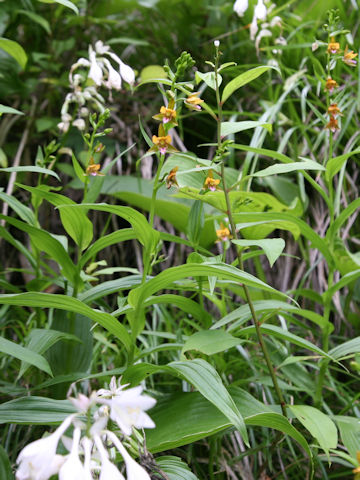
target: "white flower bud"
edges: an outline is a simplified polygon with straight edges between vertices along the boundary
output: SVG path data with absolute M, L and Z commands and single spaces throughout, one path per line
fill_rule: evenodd
M 258 2 L 255 8 L 254 13 L 257 19 L 261 20 L 265 20 L 267 15 L 267 11 L 266 7 L 263 2 L 263 0 L 258 0 Z
M 234 3 L 233 9 L 237 14 L 238 16 L 242 17 L 247 9 L 248 9 L 248 0 L 236 0 L 235 5 Z

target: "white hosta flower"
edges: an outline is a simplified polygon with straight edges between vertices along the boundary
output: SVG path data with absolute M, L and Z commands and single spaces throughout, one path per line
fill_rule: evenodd
M 237 15 L 242 17 L 248 8 L 248 0 L 236 0 L 235 5 L 234 3 L 233 9 L 237 14 Z
M 79 130 L 81 131 L 85 130 L 86 125 L 84 119 L 80 118 L 78 118 L 71 124 Z
M 75 428 L 74 431 L 73 440 L 70 454 L 65 462 L 60 469 L 59 474 L 59 480 L 88 480 L 85 469 L 79 457 L 79 446 L 81 431 L 79 428 Z
M 95 44 L 95 51 L 100 55 L 102 55 L 108 52 L 110 48 L 109 46 L 105 45 L 104 44 L 101 40 L 98 40 Z
M 272 32 L 270 30 L 266 29 L 261 29 L 261 30 L 259 33 L 256 38 L 255 45 L 255 49 L 256 47 L 257 54 L 259 54 L 259 49 L 260 43 L 262 38 L 266 37 L 270 37 L 272 36 Z
M 90 69 L 88 74 L 88 78 L 92 79 L 97 86 L 100 86 L 102 82 L 103 76 L 102 68 L 99 65 L 96 58 L 96 54 L 95 51 L 93 51 L 91 47 L 89 47 Z
M 131 435 L 133 426 L 137 428 L 154 428 L 155 424 L 145 412 L 147 410 L 155 406 L 156 400 L 146 395 L 141 395 L 143 387 L 139 386 L 138 387 L 132 388 L 122 391 L 118 395 L 108 400 L 103 398 L 102 403 L 110 406 L 110 418 L 116 422 L 124 434 Z
M 108 77 L 106 81 L 105 80 L 105 85 L 108 89 L 112 89 L 113 87 L 116 91 L 121 89 L 121 77 L 119 73 L 114 69 L 109 61 L 110 60 L 104 59 L 104 62 L 108 71 Z
M 48 437 L 42 438 L 27 445 L 20 453 L 17 459 L 17 463 L 19 466 L 16 473 L 16 480 L 47 480 L 53 475 L 57 473 L 63 461 L 63 457 L 59 455 L 56 455 L 57 446 L 61 437 L 70 425 L 74 416 L 70 414 L 52 435 L 51 433 Z
M 258 2 L 255 8 L 254 13 L 255 17 L 260 20 L 264 21 L 265 20 L 267 15 L 267 11 L 266 7 L 263 2 L 263 0 L 258 0 Z
M 256 15 L 254 15 L 252 21 L 250 25 L 250 36 L 251 40 L 254 40 L 257 32 L 258 30 L 257 19 Z
M 131 86 L 134 84 L 135 80 L 135 74 L 132 68 L 128 65 L 121 61 L 120 62 L 120 74 L 124 81 L 131 85 Z
M 124 460 L 126 467 L 127 480 L 152 480 L 148 474 L 143 467 L 136 462 L 129 454 L 115 435 L 111 432 L 106 432 L 108 437 L 109 437 L 121 454 Z
M 95 435 L 94 438 L 95 443 L 101 458 L 101 467 L 99 480 L 125 480 L 121 473 L 114 464 L 110 462 L 108 454 L 104 447 L 99 435 Z

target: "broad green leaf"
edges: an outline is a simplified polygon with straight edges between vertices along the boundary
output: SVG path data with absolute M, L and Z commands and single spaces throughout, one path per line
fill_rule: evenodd
M 69 415 L 76 412 L 76 408 L 67 400 L 56 400 L 49 398 L 31 396 L 27 396 L 0 404 L 0 424 L 8 423 L 25 424 L 33 425 L 34 424 L 42 424 L 46 425 L 57 424 L 61 422 Z
M 24 115 L 24 113 L 14 108 L 6 106 L 7 105 L 0 104 L 0 114 L 6 113 L 13 114 Z
M 288 163 L 284 164 L 278 164 L 270 166 L 251 175 L 257 177 L 265 177 L 271 175 L 281 174 L 301 170 L 314 170 L 321 171 L 326 169 L 322 165 L 312 160 L 307 160 L 305 161 Z
M 92 320 L 87 316 L 77 314 L 75 315 L 69 315 L 65 310 L 55 310 L 53 315 L 52 328 L 65 337 L 52 346 L 47 352 L 47 357 L 50 365 L 55 376 L 70 374 L 74 372 L 89 372 L 93 358 L 93 337 Z M 70 384 L 63 383 L 55 386 L 51 389 L 55 398 L 65 398 Z M 71 333 L 78 342 L 70 341 L 66 337 Z M 114 342 L 114 338 L 109 335 L 109 340 Z
M 91 303 L 99 298 L 103 298 L 107 295 L 111 294 L 118 291 L 130 289 L 140 284 L 142 279 L 142 275 L 131 275 L 113 280 L 102 282 L 98 285 L 96 285 L 78 295 L 79 300 L 87 304 Z
M 326 165 L 326 171 L 325 176 L 327 181 L 330 182 L 332 179 L 341 169 L 346 160 L 352 156 L 360 153 L 360 149 L 359 149 L 354 150 L 354 151 L 343 154 L 339 156 L 330 158 Z
M 234 401 L 229 393 L 224 386 L 220 377 L 216 370 L 208 363 L 201 359 L 197 359 L 181 362 L 172 362 L 167 366 L 171 367 L 198 389 L 201 394 L 221 411 L 238 430 L 244 440 L 245 444 L 249 443 L 248 437 L 243 418 Z
M 214 90 L 216 90 L 215 72 L 205 72 L 207 73 L 196 72 L 195 74 L 196 84 L 200 83 L 200 81 L 204 81 L 206 84 L 208 86 Z M 222 77 L 218 73 L 218 85 L 220 86 L 222 82 Z
M 91 319 L 99 324 L 123 343 L 128 351 L 131 346 L 131 340 L 126 328 L 111 315 L 105 312 L 94 310 L 77 299 L 66 295 L 31 292 L 31 293 L 0 295 L 0 304 L 15 305 L 32 307 L 53 308 L 77 313 Z
M 69 0 L 37 0 L 43 3 L 49 3 L 47 4 L 57 3 L 61 5 L 65 6 L 71 9 L 78 15 L 79 13 L 78 7 L 72 2 Z
M 169 480 L 199 480 L 191 471 L 185 462 L 178 457 L 172 456 L 162 456 L 156 459 L 156 463 L 160 468 L 164 472 L 165 472 Z
M 318 442 L 320 446 L 328 456 L 330 449 L 336 448 L 338 440 L 338 436 L 336 426 L 329 416 L 314 407 L 305 405 L 288 405 L 288 407 L 294 414 L 300 422 L 311 434 Z
M 60 179 L 56 172 L 52 171 L 52 170 L 41 167 L 35 166 L 20 166 L 16 167 L 13 167 L 1 168 L 0 171 L 9 172 L 25 172 L 40 173 L 46 175 L 50 175 L 54 177 L 59 181 L 60 181 Z
M 221 137 L 225 137 L 231 134 L 259 127 L 262 127 L 268 130 L 270 134 L 272 131 L 272 124 L 259 121 L 243 121 L 239 122 L 221 122 Z
M 34 352 L 28 348 L 23 347 L 17 344 L 2 337 L 0 337 L 0 351 L 4 354 L 11 356 L 29 364 L 33 365 L 37 368 L 47 373 L 52 376 L 51 368 L 47 361 L 43 356 L 39 354 Z
M 146 432 L 147 442 L 147 447 L 154 453 L 174 448 L 191 443 L 231 427 L 229 420 L 213 405 L 197 392 L 187 393 L 176 393 L 159 399 L 157 405 L 149 412 L 157 427 Z M 296 440 L 307 452 L 311 458 L 311 454 L 308 444 L 302 435 L 280 414 L 275 412 L 267 405 L 260 402 L 246 391 L 236 387 L 229 387 L 229 391 L 237 407 L 242 414 L 246 424 L 258 425 L 268 427 L 278 429 Z M 180 413 L 174 416 L 174 411 Z
M 61 243 L 46 231 L 13 218 L 2 215 L 0 215 L 0 218 L 19 229 L 28 233 L 35 245 L 39 246 L 39 250 L 45 252 L 54 260 L 58 263 L 62 270 L 63 275 L 73 284 L 77 282 L 77 269 L 64 248 Z
M 143 83 L 151 81 L 155 81 L 157 79 L 166 79 L 167 75 L 164 69 L 161 65 L 148 65 L 141 70 L 140 75 L 141 83 Z
M 26 16 L 32 20 L 34 22 L 38 24 L 49 34 L 51 34 L 51 31 L 49 23 L 43 16 L 39 15 L 34 12 L 27 10 L 26 10 L 21 9 L 16 11 L 16 13 L 20 13 Z
M 190 336 L 183 346 L 182 353 L 184 353 L 191 350 L 195 350 L 205 354 L 206 355 L 212 355 L 229 349 L 241 343 L 241 340 L 224 331 L 220 330 L 202 330 Z
M 328 352 L 334 359 L 339 360 L 349 355 L 355 354 L 360 352 L 360 336 L 359 336 L 343 343 L 332 349 Z
M 273 69 L 279 72 L 277 68 L 270 66 L 261 66 L 254 68 L 243 73 L 239 75 L 229 82 L 225 87 L 222 94 L 221 102 L 224 103 L 236 90 L 249 83 L 270 69 Z
M 12 471 L 12 467 L 10 461 L 6 452 L 2 445 L 0 445 L 0 478 L 3 480 L 14 480 L 14 475 Z M 196 478 L 195 476 L 195 480 L 197 480 Z M 184 479 L 186 478 L 185 476 Z
M 38 196 L 46 200 L 59 209 L 61 221 L 64 228 L 69 235 L 79 247 L 81 251 L 87 248 L 93 237 L 93 225 L 92 223 L 83 210 L 76 210 L 73 208 L 64 208 L 68 206 L 76 206 L 77 204 L 69 198 L 63 195 L 47 191 L 40 188 L 21 185 L 20 186 L 24 189 L 31 192 L 34 196 Z
M 316 352 L 320 355 L 325 357 L 330 360 L 334 360 L 331 356 L 309 341 L 298 336 L 280 327 L 274 325 L 268 324 L 262 324 L 261 329 L 262 333 L 277 337 L 290 342 L 291 343 L 297 345 L 302 348 Z M 249 333 L 256 333 L 255 326 L 250 326 L 239 330 L 238 334 L 242 336 L 246 335 Z
M 246 240 L 242 239 L 238 240 L 232 240 L 232 244 L 233 243 L 242 247 L 257 246 L 263 249 L 269 261 L 271 268 L 281 254 L 285 247 L 285 241 L 280 238 L 271 238 L 273 239 L 255 240 Z
M 33 328 L 26 339 L 26 348 L 36 353 L 41 355 L 46 352 L 49 348 L 60 340 L 64 339 L 79 342 L 79 338 L 75 336 L 70 334 L 49 329 L 43 329 Z M 23 361 L 17 378 L 21 378 L 29 367 L 28 363 Z
M 15 197 L 13 195 L 9 195 L 1 191 L 0 192 L 0 198 L 3 202 L 8 204 L 17 214 L 20 218 L 31 225 L 36 226 L 36 219 L 33 211 L 28 207 L 21 202 Z
M 16 60 L 19 65 L 20 65 L 22 69 L 26 69 L 25 68 L 27 61 L 27 56 L 22 46 L 18 43 L 12 40 L 2 37 L 0 37 L 0 49 L 4 50 L 5 51 Z

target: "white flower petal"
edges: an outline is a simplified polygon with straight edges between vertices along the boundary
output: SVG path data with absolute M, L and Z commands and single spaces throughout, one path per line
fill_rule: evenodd
M 130 84 L 131 85 L 133 85 L 135 81 L 135 74 L 132 68 L 128 65 L 122 62 L 120 64 L 120 74 L 124 81 Z
M 88 75 L 89 78 L 92 79 L 97 86 L 100 86 L 102 82 L 103 75 L 102 70 L 98 63 L 96 59 L 96 55 L 94 51 L 91 51 L 89 55 L 91 64 L 90 69 Z
M 115 88 L 113 89 L 120 90 L 121 88 L 121 83 L 122 83 L 120 74 L 113 68 L 110 62 L 106 59 L 104 59 L 104 62 L 108 71 L 108 77 L 106 81 L 105 82 L 105 86 L 110 89 Z
M 233 9 L 238 15 L 242 17 L 247 9 L 248 9 L 248 0 L 236 0 L 235 5 L 234 3 Z
M 257 19 L 261 20 L 265 20 L 267 15 L 267 11 L 266 7 L 263 2 L 263 0 L 258 0 L 258 2 L 255 8 L 254 13 Z
M 101 468 L 99 480 L 125 480 L 124 477 L 115 465 L 110 462 L 109 460 L 105 459 L 104 460 L 101 465 Z
M 102 41 L 98 40 L 95 44 L 95 50 L 98 54 L 102 55 L 106 53 L 107 53 L 110 48 L 109 46 L 105 45 L 104 44 Z

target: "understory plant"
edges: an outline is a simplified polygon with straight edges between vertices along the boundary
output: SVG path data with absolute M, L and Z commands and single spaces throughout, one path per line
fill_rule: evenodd
M 360 204 L 355 183 L 358 175 L 356 113 L 357 54 L 348 44 L 351 39 L 336 10 L 329 10 L 327 23 L 316 32 L 303 65 L 293 72 L 284 59 L 291 36 L 285 41 L 281 14 L 291 3 L 235 1 L 230 14 L 251 18 L 249 43 L 266 59 L 257 65 L 243 65 L 222 40 L 211 41 L 208 60 L 200 65 L 186 50 L 156 69 L 156 75 L 139 77 L 132 62 L 125 63 L 106 42 L 98 40 L 70 61 L 69 91 L 59 107 L 58 137 L 37 148 L 34 162 L 1 168 L 8 181 L 7 191 L 1 190 L 0 239 L 7 252 L 0 280 L 2 379 L 0 478 L 21 480 L 74 479 L 267 479 L 353 478 L 359 475 L 360 430 L 357 387 L 360 365 L 358 236 L 356 214 Z M 112 136 L 119 122 L 111 99 L 120 90 L 125 103 L 139 103 L 149 90 L 154 100 L 139 108 L 137 145 L 130 142 L 119 151 L 113 150 Z M 267 99 L 258 98 L 261 109 L 251 110 L 246 100 L 253 85 L 269 88 Z M 127 158 L 130 172 L 120 175 Z M 2 107 L 3 115 L 21 114 Z M 192 151 L 186 145 L 201 138 Z M 136 149 L 136 162 L 129 161 Z

